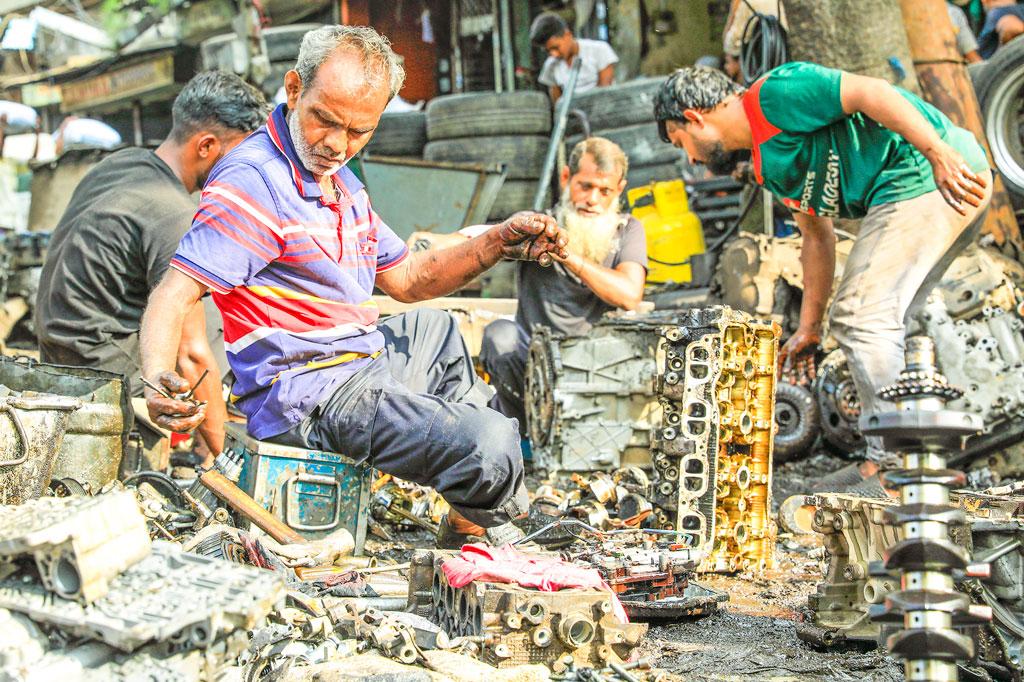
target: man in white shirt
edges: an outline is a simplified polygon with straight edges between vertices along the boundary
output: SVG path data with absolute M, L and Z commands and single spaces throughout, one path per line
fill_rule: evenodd
M 614 66 L 619 60 L 611 46 L 602 41 L 575 38 L 567 23 L 558 14 L 542 13 L 531 24 L 530 39 L 533 44 L 543 48 L 549 55 L 542 68 L 538 79 L 540 83 L 548 87 L 553 105 L 560 98 L 575 60 L 580 59 L 582 64 L 575 88 L 576 94 L 612 84 Z

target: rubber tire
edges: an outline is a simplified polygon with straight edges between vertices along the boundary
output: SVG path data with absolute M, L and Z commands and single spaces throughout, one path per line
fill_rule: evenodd
M 1020 142 L 1011 142 L 1018 134 L 1020 115 L 1008 129 L 997 122 L 1001 108 L 1005 117 L 1007 112 L 1019 111 L 1019 96 L 1024 84 L 1024 37 L 1018 37 L 1001 47 L 977 75 L 975 86 L 983 114 L 983 123 L 994 160 L 1008 190 L 1015 198 L 1017 203 L 1024 201 L 1024 148 L 1019 148 Z
M 657 128 L 653 121 L 623 127 L 592 131 L 592 136 L 607 138 L 616 144 L 626 153 L 631 167 L 643 167 L 675 163 L 685 158 L 686 153 L 659 139 Z M 581 134 L 570 138 L 566 142 L 570 151 L 583 138 Z
M 601 88 L 596 88 L 574 96 L 571 108 L 582 110 L 586 115 L 591 130 L 595 131 L 611 129 L 643 123 L 654 123 L 654 103 L 657 92 L 666 79 L 665 77 L 649 77 Z
M 304 23 L 291 25 L 272 27 L 263 30 L 263 35 L 267 52 L 267 57 L 270 62 L 291 62 L 293 66 L 297 58 L 302 40 L 306 33 L 322 26 L 315 23 Z
M 682 167 L 679 163 L 671 163 L 656 165 L 635 167 L 631 165 L 627 174 L 628 188 L 631 189 L 650 184 L 653 182 L 679 179 L 683 178 Z
M 389 156 L 400 156 L 422 158 L 424 148 L 427 142 L 426 137 L 426 114 L 421 111 L 387 114 L 386 112 L 381 118 L 377 127 L 370 141 L 364 149 L 371 154 Z
M 809 453 L 821 430 L 820 414 L 816 400 L 810 390 L 781 380 L 776 386 L 776 416 L 781 405 L 787 407 L 796 418 L 796 423 L 784 433 L 781 427 L 774 437 L 774 463 L 781 463 L 789 461 L 803 454 Z
M 508 167 L 506 181 L 537 178 L 541 175 L 544 159 L 549 142 L 548 138 L 539 136 L 509 136 L 463 138 L 428 142 L 424 149 L 423 158 L 429 161 L 456 162 L 487 164 L 505 163 Z
M 488 221 L 502 221 L 518 211 L 531 210 L 538 183 L 538 179 L 512 180 L 506 180 L 500 189 L 488 215 Z M 544 207 L 551 205 L 551 194 L 549 189 L 545 196 Z
M 534 91 L 505 93 L 472 93 L 444 96 L 433 99 L 426 108 L 427 122 L 427 136 L 430 141 L 475 137 L 522 135 L 549 135 L 552 124 L 551 104 L 546 94 Z
M 980 94 L 979 83 L 982 82 L 983 77 L 983 73 L 987 66 L 987 62 L 976 62 L 967 64 L 966 68 L 973 87 L 980 102 Z

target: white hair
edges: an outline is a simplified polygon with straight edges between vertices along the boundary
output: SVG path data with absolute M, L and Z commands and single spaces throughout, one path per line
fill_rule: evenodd
M 328 25 L 307 32 L 302 40 L 295 68 L 304 87 L 309 87 L 313 82 L 321 65 L 339 48 L 348 48 L 359 52 L 363 59 L 365 80 L 372 86 L 385 82 L 389 85 L 390 97 L 395 97 L 405 81 L 405 72 L 400 58 L 394 51 L 389 40 L 370 27 L 338 25 Z

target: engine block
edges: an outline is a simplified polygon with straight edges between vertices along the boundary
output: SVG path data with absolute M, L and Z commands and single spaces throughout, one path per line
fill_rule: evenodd
M 898 503 L 894 500 L 869 498 L 829 493 L 808 496 L 805 502 L 815 508 L 813 527 L 822 536 L 827 559 L 826 575 L 814 594 L 809 597 L 807 618 L 797 631 L 800 638 L 817 646 L 833 646 L 848 640 L 885 644 L 883 627 L 867 618 L 871 605 L 883 603 L 887 595 L 900 588 L 898 580 L 890 577 L 874 577 L 869 572 L 870 563 L 883 560 L 883 550 L 903 539 L 900 527 L 886 524 L 883 517 L 886 509 Z M 984 493 L 958 492 L 951 501 L 965 512 L 967 523 L 951 526 L 951 539 L 970 552 L 976 561 L 990 563 L 990 577 L 981 580 L 961 577 L 956 588 L 970 597 L 971 603 L 991 607 L 993 621 L 973 631 L 977 661 L 1000 666 L 1016 678 L 1024 674 L 1024 662 L 1019 655 L 1024 643 L 1024 518 L 1024 499 L 1017 490 L 1011 496 L 998 489 Z
M 707 548 L 702 570 L 729 571 L 763 570 L 773 564 L 775 528 L 770 509 L 775 387 L 779 329 L 778 324 L 754 321 L 749 316 L 724 307 L 690 311 L 674 325 L 659 329 L 664 340 L 659 357 L 659 395 L 663 409 L 663 426 L 653 444 L 654 502 L 677 520 L 664 526 L 687 532 L 691 546 Z
M 780 328 L 776 323 L 758 321 L 722 305 L 708 308 L 602 320 L 587 337 L 559 337 L 544 329 L 534 331 L 527 371 L 528 422 L 537 465 L 552 470 L 578 471 L 632 465 L 654 470 L 649 497 L 657 507 L 655 517 L 659 527 L 683 531 L 688 545 L 706 550 L 701 570 L 730 572 L 763 569 L 772 563 L 775 527 L 769 515 L 777 356 Z
M 604 666 L 611 662 L 618 663 L 627 659 L 647 631 L 646 624 L 620 622 L 614 613 L 611 594 L 603 590 L 569 589 L 556 592 L 543 592 L 509 584 L 475 581 L 456 589 L 449 584 L 441 566 L 454 552 L 419 550 L 413 556 L 410 575 L 409 610 L 435 622 L 452 637 L 479 637 L 482 643 L 482 660 L 499 668 L 538 663 L 550 666 L 569 655 L 578 666 Z

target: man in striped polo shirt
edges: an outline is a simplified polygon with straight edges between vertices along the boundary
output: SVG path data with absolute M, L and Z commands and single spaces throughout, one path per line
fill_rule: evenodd
M 504 258 L 549 260 L 566 255 L 564 237 L 551 217 L 522 213 L 472 240 L 446 250 L 413 255 L 372 209 L 363 185 L 345 165 L 368 142 L 385 107 L 401 87 L 405 74 L 388 41 L 368 27 L 326 26 L 305 34 L 295 69 L 284 77 L 288 103 L 277 108 L 266 124 L 222 160 L 209 177 L 191 229 L 183 239 L 167 275 L 151 295 L 142 326 L 144 376 L 177 394 L 188 390 L 188 383 L 174 373 L 173 357 L 185 311 L 208 289 L 222 314 L 227 355 L 236 378 L 232 399 L 248 418 L 248 431 L 256 438 L 344 453 L 404 479 L 433 486 L 452 505 L 438 544 L 453 545 L 473 535 L 500 544 L 523 536 L 510 522 L 527 511 L 517 424 L 485 406 L 492 391 L 475 376 L 467 350 L 450 315 L 424 309 L 380 322 L 371 295 L 375 286 L 404 303 L 447 295 Z M 149 411 L 155 422 L 176 431 L 189 431 L 203 421 L 203 409 L 147 391 Z

